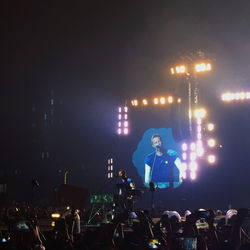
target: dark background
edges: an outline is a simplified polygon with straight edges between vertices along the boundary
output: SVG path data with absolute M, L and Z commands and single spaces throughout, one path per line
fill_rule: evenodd
M 217 124 L 217 136 L 223 146 L 218 164 L 212 168 L 205 168 L 197 182 L 173 193 L 168 192 L 168 206 L 197 206 L 226 207 L 230 204 L 236 207 L 250 205 L 248 196 L 250 171 L 249 164 L 249 103 L 239 104 L 225 104 L 220 102 L 220 95 L 225 91 L 249 90 L 250 64 L 249 1 L 211 1 L 207 0 L 187 1 L 145 1 L 21 1 L 6 1 L 2 3 L 1 14 L 1 133 L 1 160 L 0 183 L 8 183 L 8 194 L 6 199 L 29 200 L 31 193 L 31 179 L 38 179 L 40 183 L 37 198 L 45 203 L 53 200 L 54 192 L 63 179 L 63 173 L 66 168 L 70 169 L 68 180 L 72 184 L 88 188 L 92 192 L 96 192 L 105 182 L 105 161 L 115 140 L 115 111 L 118 105 L 123 104 L 126 99 L 142 96 L 150 97 L 159 93 L 183 91 L 175 86 L 180 80 L 169 77 L 169 68 L 183 55 L 199 50 L 204 51 L 209 59 L 213 58 L 213 72 L 199 77 L 201 89 L 201 102 L 208 107 L 210 116 Z M 179 200 L 185 200 L 181 205 L 177 204 Z

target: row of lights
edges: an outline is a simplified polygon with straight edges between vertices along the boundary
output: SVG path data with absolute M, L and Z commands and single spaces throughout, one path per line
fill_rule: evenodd
M 183 64 L 184 65 L 180 65 L 170 68 L 170 71 L 172 75 L 177 74 L 188 74 L 188 66 L 187 66 Z M 198 63 L 200 64 L 195 64 L 194 67 L 194 71 L 198 73 L 200 72 L 211 71 L 212 69 L 212 67 L 210 63 Z
M 153 98 L 152 104 L 153 103 L 155 105 L 164 105 L 168 103 L 168 104 L 172 104 L 174 102 L 174 98 L 173 96 L 169 96 L 167 97 L 157 97 Z M 137 100 L 139 99 L 135 99 L 131 100 L 131 102 L 132 107 L 133 106 L 137 106 L 141 105 L 145 106 L 149 105 L 150 101 L 147 99 Z M 177 98 L 177 103 L 181 103 L 181 98 Z
M 118 124 L 117 133 L 120 135 L 127 135 L 129 133 L 129 129 L 128 114 L 128 107 L 126 106 L 122 107 L 119 107 L 118 110 L 118 117 L 117 126 Z
M 204 130 L 203 125 L 203 120 L 206 116 L 206 112 L 207 113 L 205 109 L 201 108 L 194 111 L 194 116 L 196 119 L 196 141 L 194 142 L 187 143 L 183 143 L 181 148 L 182 150 L 182 168 L 180 172 L 181 177 L 184 179 L 188 178 L 187 177 L 187 173 L 189 173 L 189 177 L 191 180 L 195 180 L 197 175 L 198 166 L 197 159 L 203 157 L 205 153 L 205 150 L 203 144 L 204 144 L 203 133 Z M 217 161 L 215 155 L 211 154 L 208 153 L 206 157 L 207 160 L 209 164 L 213 164 Z M 209 138 L 207 141 L 207 147 L 212 149 L 216 147 L 216 142 L 214 138 Z M 209 133 L 213 132 L 215 127 L 213 123 L 208 123 L 206 127 L 206 129 Z
M 229 102 L 232 101 L 237 101 L 241 100 L 240 101 L 248 99 L 249 101 L 250 97 L 250 92 L 236 92 L 234 93 L 229 92 L 222 94 L 221 98 L 222 100 L 223 101 Z

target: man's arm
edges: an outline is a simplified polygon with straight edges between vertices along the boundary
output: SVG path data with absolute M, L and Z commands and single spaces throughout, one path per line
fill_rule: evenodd
M 149 184 L 151 180 L 151 175 L 150 177 L 151 173 L 151 167 L 145 163 L 145 183 Z

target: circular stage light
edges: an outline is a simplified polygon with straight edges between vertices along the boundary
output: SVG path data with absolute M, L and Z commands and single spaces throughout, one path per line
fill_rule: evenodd
M 207 142 L 209 147 L 215 147 L 216 143 L 217 142 L 213 139 L 209 139 Z
M 215 163 L 216 159 L 214 155 L 208 155 L 207 159 L 210 164 L 211 164 Z

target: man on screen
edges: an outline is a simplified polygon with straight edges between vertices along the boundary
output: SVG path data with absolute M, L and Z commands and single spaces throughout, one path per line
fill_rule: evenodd
M 162 139 L 159 134 L 155 134 L 151 137 L 152 147 L 156 150 L 150 154 L 146 156 L 144 163 L 145 163 L 145 185 L 149 185 L 150 181 L 151 182 L 155 183 L 155 187 L 162 188 L 173 187 L 178 186 L 181 180 L 179 174 L 181 166 L 181 161 L 178 156 L 177 152 L 171 149 L 167 150 L 163 147 Z

